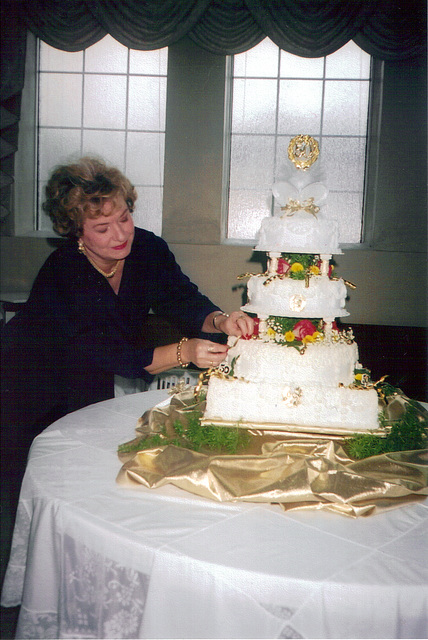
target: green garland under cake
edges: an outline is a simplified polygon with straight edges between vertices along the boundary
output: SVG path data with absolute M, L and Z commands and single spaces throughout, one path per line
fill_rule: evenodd
M 178 420 L 174 421 L 173 426 L 174 436 L 168 437 L 166 433 L 166 428 L 162 427 L 160 432 L 144 437 L 137 441 L 120 445 L 117 453 L 133 453 L 158 447 L 172 445 L 200 452 L 206 450 L 212 452 L 231 455 L 244 451 L 251 441 L 251 436 L 247 430 L 239 427 L 222 427 L 215 425 L 201 426 L 202 412 L 196 411 L 188 416 L 186 427 Z
M 202 410 L 193 412 L 188 416 L 186 426 L 177 419 L 173 425 L 174 436 L 168 436 L 164 426 L 159 432 L 119 446 L 118 452 L 122 454 L 134 454 L 144 450 L 172 445 L 200 452 L 207 452 L 232 455 L 244 452 L 251 443 L 253 437 L 249 430 L 238 426 L 234 427 L 227 427 L 215 425 L 201 425 Z M 417 402 L 406 398 L 404 414 L 397 420 L 391 421 L 386 416 L 385 410 L 380 414 L 379 422 L 385 433 L 374 433 L 356 434 L 343 440 L 343 445 L 346 452 L 352 459 L 361 459 L 396 451 L 407 451 L 424 449 L 428 447 L 428 420 L 422 416 Z M 382 383 L 375 388 L 382 399 L 397 394 L 399 390 L 387 383 Z

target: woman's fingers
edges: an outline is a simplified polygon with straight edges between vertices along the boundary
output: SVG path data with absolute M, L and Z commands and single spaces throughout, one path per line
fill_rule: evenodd
M 254 320 L 246 314 L 240 311 L 235 311 L 230 314 L 229 317 L 225 317 L 221 324 L 217 323 L 217 324 L 222 331 L 228 335 L 239 336 L 251 336 L 254 331 Z
M 204 368 L 217 367 L 224 359 L 227 353 L 228 348 L 227 345 L 218 344 L 207 340 L 197 339 L 191 339 L 182 346 L 185 347 L 184 355 L 187 361 L 193 362 L 198 368 Z

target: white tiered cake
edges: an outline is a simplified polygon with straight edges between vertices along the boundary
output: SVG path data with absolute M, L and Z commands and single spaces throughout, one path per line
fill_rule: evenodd
M 249 339 L 230 338 L 227 358 L 209 380 L 203 423 L 254 425 L 286 430 L 290 428 L 305 431 L 316 429 L 336 432 L 363 431 L 378 428 L 378 397 L 375 389 L 363 383 L 366 375 L 358 361 L 358 348 L 351 331 L 338 331 L 333 319 L 349 315 L 345 308 L 347 289 L 343 280 L 333 277 L 329 262 L 333 254 L 342 253 L 338 245 L 337 222 L 323 218 L 320 210 L 327 193 L 323 184 L 315 183 L 296 194 L 289 183 L 280 183 L 273 188 L 273 193 L 283 212 L 283 216 L 266 218 L 262 223 L 256 249 L 268 251 L 268 271 L 263 274 L 248 274 L 248 303 L 241 309 L 256 315 L 256 334 Z M 298 136 L 291 141 L 288 155 L 298 169 L 304 170 L 318 157 L 318 144 L 308 136 Z M 306 158 L 308 166 L 300 165 Z

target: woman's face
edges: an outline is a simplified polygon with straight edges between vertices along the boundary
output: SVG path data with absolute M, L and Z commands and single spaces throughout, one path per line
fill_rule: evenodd
M 86 250 L 93 259 L 100 261 L 114 261 L 125 258 L 130 252 L 134 236 L 134 223 L 129 209 L 122 196 L 111 200 L 107 200 L 102 208 L 102 215 L 96 218 L 86 218 L 83 224 L 83 232 L 81 238 Z

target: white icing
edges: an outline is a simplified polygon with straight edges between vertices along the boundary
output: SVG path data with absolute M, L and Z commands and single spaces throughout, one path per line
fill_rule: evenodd
M 328 190 L 326 186 L 320 182 L 313 182 L 299 189 L 299 188 L 290 182 L 281 182 L 273 183 L 272 189 L 272 193 L 275 199 L 276 203 L 282 207 L 286 205 L 291 199 L 300 202 L 304 202 L 312 198 L 315 204 L 320 207 L 325 203 L 328 195 Z
M 375 389 L 357 389 L 348 387 L 354 382 L 354 369 L 358 363 L 358 348 L 356 343 L 332 342 L 331 322 L 335 318 L 349 315 L 345 308 L 347 292 L 343 279 L 331 280 L 327 276 L 330 255 L 342 253 L 338 245 L 338 227 L 336 221 L 325 218 L 318 209 L 325 201 L 327 190 L 321 183 L 313 183 L 301 189 L 285 182 L 274 184 L 273 194 L 278 204 L 283 208 L 280 215 L 263 219 L 258 233 L 256 249 L 269 252 L 269 275 L 252 276 L 247 283 L 248 303 L 241 309 L 258 315 L 260 320 L 259 329 L 261 337 L 246 341 L 229 338 L 229 349 L 222 371 L 233 373 L 233 377 L 222 378 L 214 375 L 209 380 L 204 420 L 237 423 L 275 424 L 276 429 L 287 429 L 287 425 L 344 429 L 349 430 L 374 429 L 378 427 L 378 399 Z M 308 344 L 303 354 L 293 347 L 275 343 L 265 336 L 268 315 L 298 318 L 323 318 L 327 324 L 324 340 Z M 290 277 L 274 277 L 280 252 L 318 254 L 322 256 L 321 275 L 309 277 L 309 287 L 304 280 L 296 280 Z
M 219 420 L 235 422 L 276 423 L 280 425 L 288 425 L 316 426 L 325 428 L 362 429 L 374 429 L 378 427 L 378 403 L 377 394 L 374 389 L 357 390 L 344 387 L 297 386 L 291 388 L 283 383 L 265 382 L 249 382 L 233 379 L 220 379 L 213 376 L 210 381 L 204 418 L 212 421 Z M 294 392 L 295 406 L 288 399 Z
M 223 364 L 231 369 L 233 360 L 233 376 L 257 383 L 280 381 L 282 385 L 296 386 L 305 385 L 313 385 L 325 387 L 336 387 L 340 384 L 349 385 L 354 382 L 354 369 L 358 359 L 358 348 L 356 344 L 316 342 L 308 344 L 303 355 L 295 348 L 261 340 L 248 340 L 229 338 L 229 344 L 236 343 L 230 348 Z
M 251 313 L 288 317 L 311 318 L 328 318 L 343 317 L 349 315 L 345 308 L 345 301 L 347 294 L 346 287 L 342 279 L 332 280 L 325 276 L 312 276 L 309 280 L 309 287 L 305 286 L 305 280 L 295 280 L 291 278 L 275 278 L 266 285 L 264 283 L 270 276 L 254 276 L 249 279 L 247 287 L 248 295 L 248 303 L 241 309 Z
M 325 218 L 322 213 L 318 213 L 316 217 L 307 212 L 300 210 L 290 217 L 286 215 L 263 218 L 256 240 L 256 250 L 263 251 L 273 251 L 295 253 L 309 253 L 342 254 L 338 244 L 338 226 L 336 220 Z

